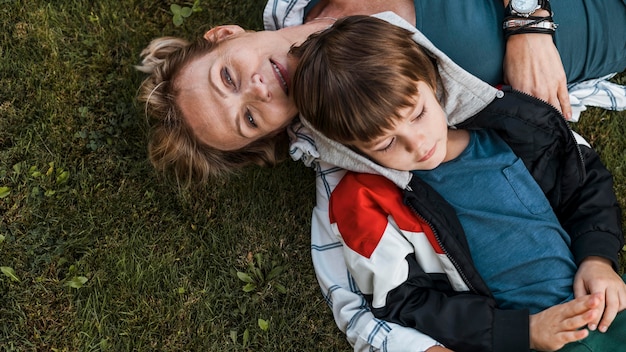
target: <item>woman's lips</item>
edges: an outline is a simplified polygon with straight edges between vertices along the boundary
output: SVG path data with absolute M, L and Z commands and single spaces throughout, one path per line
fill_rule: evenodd
M 288 75 L 286 70 L 283 66 L 276 62 L 272 60 L 269 61 L 271 62 L 274 72 L 274 73 L 278 81 L 282 87 L 286 95 L 290 94 L 289 93 L 288 85 Z

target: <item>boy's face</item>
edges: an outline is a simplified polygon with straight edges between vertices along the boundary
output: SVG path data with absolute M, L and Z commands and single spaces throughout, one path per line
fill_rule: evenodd
M 431 88 L 425 83 L 421 81 L 417 84 L 419 94 L 413 97 L 417 104 L 400 110 L 402 119 L 397 120 L 394 126 L 370 142 L 356 141 L 354 146 L 381 165 L 390 168 L 400 170 L 432 170 L 446 160 L 448 135 L 448 129 L 446 116 Z

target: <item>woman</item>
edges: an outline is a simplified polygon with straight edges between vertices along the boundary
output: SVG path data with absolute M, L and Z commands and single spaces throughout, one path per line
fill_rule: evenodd
M 303 25 L 285 28 L 274 32 L 244 33 L 240 27 L 232 26 L 217 27 L 206 33 L 204 38 L 190 46 L 184 40 L 169 38 L 153 42 L 144 54 L 142 70 L 152 74 L 142 85 L 141 100 L 146 102 L 146 110 L 154 120 L 150 154 L 155 167 L 162 171 L 172 171 L 179 179 L 189 182 L 228 172 L 240 166 L 251 163 L 265 165 L 275 163 L 286 145 L 286 136 L 283 129 L 297 113 L 289 92 L 291 74 L 296 64 L 287 54 L 291 46 L 303 42 L 309 34 L 327 27 L 334 21 L 334 17 L 350 14 L 352 1 L 320 2 L 321 9 L 313 7 L 309 21 Z M 384 349 L 397 351 L 410 348 L 413 342 L 421 339 L 418 331 L 377 320 L 369 313 L 346 272 L 343 258 L 328 252 L 321 252 L 329 255 L 312 254 L 318 276 L 323 269 L 324 283 L 320 282 L 334 312 L 335 320 L 356 350 Z M 358 13 L 372 13 L 390 9 L 403 14 L 406 2 L 398 1 L 384 3 L 368 2 L 371 7 Z M 321 227 L 329 221 L 323 207 L 318 206 L 314 213 L 313 236 L 324 237 L 326 229 Z M 517 38 L 526 38 L 530 41 L 552 36 L 520 34 Z M 413 7 L 413 15 L 404 15 L 410 22 L 415 23 L 416 15 Z M 313 246 L 322 250 L 338 247 L 328 241 L 330 246 Z M 276 1 L 294 10 L 298 7 L 288 2 Z M 502 6 L 491 5 L 495 11 L 503 12 Z M 269 3 L 267 8 L 271 14 L 274 3 Z M 322 191 L 328 184 L 317 187 Z M 513 52 L 509 45 L 506 51 Z M 168 53 L 173 53 L 165 62 Z
M 273 31 L 245 32 L 239 26 L 218 26 L 207 32 L 204 37 L 192 45 L 181 39 L 163 38 L 154 41 L 142 54 L 145 58 L 139 69 L 152 75 L 142 83 L 140 100 L 146 102 L 146 111 L 153 119 L 153 133 L 150 143 L 150 158 L 159 171 L 172 171 L 178 178 L 188 182 L 226 173 L 247 164 L 272 165 L 285 156 L 286 138 L 283 129 L 297 113 L 289 92 L 290 77 L 296 64 L 287 54 L 290 47 L 301 42 L 310 34 L 326 27 L 337 17 L 350 14 L 371 14 L 385 10 L 392 10 L 420 28 L 439 47 L 449 47 L 443 51 L 451 56 L 463 44 L 462 54 L 452 58 L 462 66 L 492 84 L 508 81 L 513 87 L 536 95 L 562 109 L 566 116 L 571 113 L 565 92 L 564 70 L 550 34 L 515 34 L 506 41 L 506 56 L 503 61 L 504 44 L 500 28 L 505 7 L 498 1 L 418 1 L 413 5 L 406 0 L 367 2 L 366 8 L 357 0 L 322 1 L 311 5 L 308 0 L 269 2 L 266 8 L 266 24 L 270 23 L 275 10 L 282 6 L 289 9 L 288 16 L 304 15 L 310 7 L 306 24 Z M 565 70 L 574 82 L 624 70 L 626 64 L 624 45 L 626 32 L 626 10 L 622 0 L 601 1 L 589 0 L 583 2 L 553 1 L 554 19 L 561 25 L 554 36 L 565 63 Z M 548 10 L 538 9 L 534 15 L 543 16 Z M 502 61 L 506 69 L 504 77 L 501 72 Z M 536 91 L 542 87 L 549 88 L 549 92 Z M 161 65 L 172 52 L 165 65 Z

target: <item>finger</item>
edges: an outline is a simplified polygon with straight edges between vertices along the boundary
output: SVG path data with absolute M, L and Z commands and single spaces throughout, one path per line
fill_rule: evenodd
M 596 321 L 600 319 L 601 313 L 598 309 L 593 308 L 585 307 L 583 311 L 576 311 L 572 310 L 565 315 L 562 320 L 559 324 L 562 331 L 570 331 L 577 330 L 583 327 L 591 324 Z
M 590 332 L 586 329 L 582 329 L 578 330 L 562 332 L 558 333 L 556 337 L 560 343 L 564 345 L 568 343 L 581 340 L 587 337 L 589 333 Z
M 597 310 L 600 300 L 599 296 L 594 294 L 595 295 L 586 295 L 555 307 L 562 307 L 558 310 L 560 317 L 560 327 L 567 330 L 573 330 L 584 326 L 595 320 L 599 320 L 600 318 L 601 312 Z
M 560 101 L 557 96 L 552 96 L 548 101 L 549 103 L 562 113 L 562 108 L 560 102 Z
M 609 291 L 606 295 L 604 312 L 601 319 L 599 323 L 598 329 L 602 332 L 606 332 L 618 313 L 619 307 L 619 297 L 618 293 L 613 291 Z
M 576 298 L 584 296 L 588 294 L 588 293 L 585 286 L 584 280 L 580 279 L 576 279 L 574 282 L 573 289 L 574 297 Z
M 618 310 L 620 312 L 626 309 L 626 286 L 623 286 L 619 291 L 619 298 L 620 304 Z
M 603 313 L 605 309 L 605 302 L 606 302 L 605 298 L 604 293 L 594 293 L 589 300 L 587 306 L 595 312 L 594 317 L 588 322 L 588 326 L 589 330 L 593 331 L 597 329 L 599 323 Z
M 570 120 L 572 116 L 572 110 L 569 95 L 566 84 L 563 83 L 559 85 L 557 93 L 558 98 L 560 107 L 561 107 L 561 111 L 566 119 L 566 120 Z

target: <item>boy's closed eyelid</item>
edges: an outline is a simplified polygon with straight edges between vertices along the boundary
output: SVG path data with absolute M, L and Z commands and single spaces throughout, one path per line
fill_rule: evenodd
M 395 144 L 394 141 L 395 143 L 395 138 L 393 138 L 388 145 L 381 150 L 381 152 L 386 152 L 390 150 L 393 146 Z
M 373 143 L 372 145 L 372 149 L 376 152 L 384 152 L 389 150 L 393 145 L 395 141 L 395 137 L 390 138 L 392 139 L 386 139 L 377 143 Z
M 423 103 L 421 107 L 421 108 L 416 107 L 415 111 L 414 111 L 409 120 L 411 123 L 416 121 L 422 118 L 426 113 L 426 107 Z

